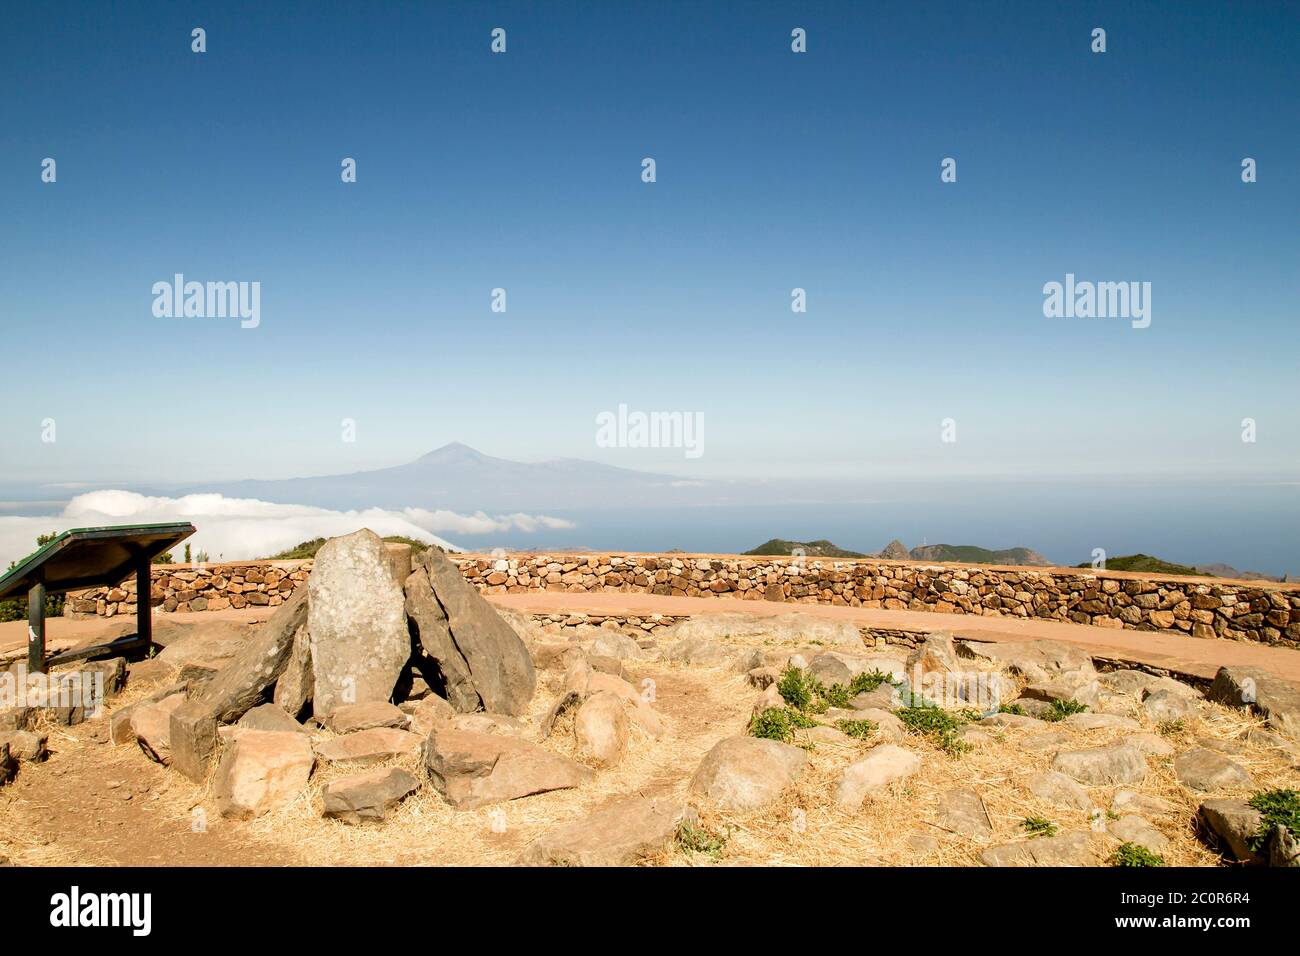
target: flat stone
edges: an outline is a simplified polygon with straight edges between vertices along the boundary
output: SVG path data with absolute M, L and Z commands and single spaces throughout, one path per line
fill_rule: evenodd
M 979 723 L 985 726 L 1009 728 L 1022 728 L 1041 729 L 1047 727 L 1047 722 L 1033 717 L 1007 713 L 997 713 L 980 719 Z
M 1135 815 L 1128 815 L 1108 824 L 1107 831 L 1114 837 L 1124 843 L 1132 843 L 1142 847 L 1157 855 L 1165 853 L 1169 846 L 1169 840 L 1145 818 Z
M 856 808 L 861 806 L 866 796 L 884 789 L 891 784 L 910 777 L 919 771 L 922 763 L 920 756 L 899 746 L 891 744 L 881 744 L 846 768 L 840 778 L 835 795 L 836 802 L 847 808 Z
M 422 758 L 430 776 L 430 782 L 450 805 L 457 809 L 468 809 L 554 790 L 578 787 L 592 778 L 592 771 L 575 762 L 515 736 L 464 731 L 442 725 L 435 727 L 424 743 Z
M 456 715 L 456 711 L 448 701 L 439 696 L 431 694 L 419 700 L 402 704 L 399 708 L 409 717 L 409 725 L 408 729 L 425 737 L 436 724 L 449 720 Z
M 1159 735 L 1147 732 L 1129 734 L 1124 740 L 1147 756 L 1170 756 L 1175 752 L 1175 748 L 1166 740 Z
M 606 630 L 595 638 L 592 644 L 590 653 L 595 656 L 611 657 L 620 660 L 638 660 L 646 656 L 635 640 L 619 632 Z
M 1060 723 L 1065 726 L 1081 730 L 1107 729 L 1140 730 L 1141 724 L 1132 718 L 1108 713 L 1077 713 L 1064 718 Z
M 407 756 L 418 753 L 424 741 L 419 735 L 403 730 L 391 728 L 373 728 L 333 738 L 315 745 L 318 758 L 332 763 L 345 761 L 363 765 L 376 763 L 393 758 Z
M 1072 740 L 1069 734 L 1059 730 L 1048 730 L 1040 732 L 1029 734 L 1022 738 L 1018 744 L 1020 749 L 1029 752 L 1036 752 L 1057 751 Z
M 735 810 L 755 810 L 770 804 L 802 775 L 809 759 L 803 750 L 777 741 L 739 736 L 722 739 L 706 754 L 691 780 L 690 791 L 705 796 L 721 808 Z
M 1057 807 L 1064 807 L 1087 811 L 1093 807 L 1093 802 L 1087 793 L 1075 780 L 1061 772 L 1050 770 L 1033 774 L 1026 782 L 1028 789 L 1038 798 Z
M 287 806 L 306 789 L 314 766 L 311 740 L 303 733 L 238 729 L 228 742 L 218 763 L 213 785 L 217 807 L 223 816 L 238 819 L 249 819 Z
M 379 822 L 385 819 L 387 813 L 407 796 L 419 788 L 419 780 L 407 771 L 394 767 L 374 769 L 342 777 L 327 784 L 323 792 L 324 816 L 339 819 L 347 823 Z
M 990 848 L 981 853 L 980 860 L 986 866 L 1022 867 L 1027 866 L 1091 866 L 1096 864 L 1096 857 L 1092 850 L 1088 833 L 1070 832 L 1051 837 L 1037 838 Z
M 1177 808 L 1163 799 L 1131 790 L 1121 789 L 1116 790 L 1112 798 L 1111 810 L 1117 814 L 1135 813 L 1151 816 L 1162 816 L 1175 813 Z
M 358 731 L 379 728 L 405 728 L 409 721 L 409 717 L 396 706 L 386 701 L 369 701 L 352 704 L 346 704 L 336 707 L 325 720 L 325 726 L 337 734 L 348 734 Z
M 1174 771 L 1179 781 L 1189 788 L 1204 792 L 1225 789 L 1246 788 L 1254 785 L 1253 779 L 1246 770 L 1226 756 L 1204 748 L 1195 748 L 1174 758 Z
M 696 816 L 682 801 L 662 797 L 654 799 L 633 795 L 615 799 L 600 809 L 549 831 L 528 845 L 518 860 L 525 865 L 599 866 L 604 867 L 633 865 L 643 859 L 670 850 L 682 823 Z
M 1085 651 L 1076 646 L 1057 641 L 983 642 L 965 640 L 957 643 L 956 648 L 959 655 L 1001 664 L 1034 679 L 1036 671 L 1046 676 L 1065 672 L 1093 670 L 1092 658 Z
M 13 730 L 9 731 L 0 731 L 0 743 L 8 746 L 11 756 L 22 762 L 39 762 L 45 759 L 48 753 L 47 746 L 48 734 L 24 730 Z
M 993 828 L 985 807 L 978 794 L 972 789 L 953 789 L 942 794 L 939 801 L 938 822 L 950 830 L 970 839 L 981 840 L 990 838 L 993 833 Z
M 305 733 L 306 729 L 280 707 L 275 704 L 265 704 L 251 709 L 240 718 L 237 726 L 241 728 L 268 731 Z
M 1071 777 L 1081 783 L 1091 786 L 1111 786 L 1138 783 L 1145 777 L 1148 767 L 1145 757 L 1138 749 L 1122 743 L 1087 749 L 1058 752 L 1051 764 L 1051 768 Z

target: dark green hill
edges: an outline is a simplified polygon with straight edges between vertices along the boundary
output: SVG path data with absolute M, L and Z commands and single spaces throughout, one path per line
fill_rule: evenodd
M 1133 555 L 1121 556 L 1105 559 L 1105 570 L 1145 572 L 1168 574 L 1200 576 L 1214 576 L 1196 568 L 1169 562 L 1153 556 L 1139 553 Z M 1090 568 L 1092 563 L 1086 562 L 1075 566 L 1081 568 Z
M 790 556 L 796 548 L 801 549 L 806 557 L 831 557 L 858 558 L 867 556 L 860 553 L 843 549 L 825 539 L 807 542 L 800 542 L 781 539 L 771 539 L 758 547 L 743 553 L 752 556 Z

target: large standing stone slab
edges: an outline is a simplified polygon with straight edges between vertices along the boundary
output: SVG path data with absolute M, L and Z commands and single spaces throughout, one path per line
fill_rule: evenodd
M 317 555 L 305 589 L 309 606 L 306 626 L 311 637 L 314 678 L 313 713 L 322 719 L 340 705 L 370 701 L 390 701 L 395 684 L 410 656 L 411 645 L 401 588 L 394 579 L 383 540 L 372 531 L 365 529 L 326 542 Z
M 294 634 L 290 655 L 285 667 L 275 685 L 273 701 L 292 716 L 298 717 L 312 698 L 314 690 L 314 674 L 312 664 L 310 635 L 304 623 Z
M 294 635 L 308 617 L 306 589 L 299 588 L 285 603 L 279 606 L 265 624 L 257 628 L 253 636 L 204 688 L 198 699 L 207 704 L 215 719 L 221 723 L 232 723 L 254 706 L 263 702 L 265 691 L 278 680 L 288 661 L 292 650 Z
M 1264 715 L 1269 726 L 1293 741 L 1300 742 L 1300 689 L 1263 669 L 1243 666 L 1220 667 L 1207 695 L 1208 699 L 1235 706 L 1248 706 Z
M 518 737 L 462 730 L 443 724 L 434 727 L 424 744 L 423 757 L 432 784 L 450 805 L 458 809 L 469 809 L 553 790 L 573 788 L 592 778 L 592 772 L 574 761 L 550 752 Z
M 703 758 L 690 783 L 690 791 L 706 796 L 723 809 L 748 810 L 757 809 L 774 802 L 785 788 L 795 782 L 804 771 L 809 757 L 803 750 L 777 741 L 743 736 L 722 739 Z
M 671 847 L 680 826 L 687 819 L 694 817 L 694 813 L 680 801 L 666 798 L 654 799 L 633 795 L 615 799 L 604 807 L 546 833 L 526 847 L 518 861 L 525 865 L 599 866 L 626 866 Z
M 314 764 L 311 742 L 305 734 L 294 732 L 261 731 L 240 728 L 236 730 L 221 756 L 214 781 L 214 794 L 219 811 L 224 817 L 248 819 L 286 806 L 307 787 Z
M 520 637 L 463 576 L 455 565 L 436 548 L 429 548 L 420 556 L 420 562 L 427 571 L 434 594 L 446 615 L 452 639 L 468 666 L 475 689 L 486 711 L 517 715 L 525 711 L 535 692 L 536 679 L 532 659 Z

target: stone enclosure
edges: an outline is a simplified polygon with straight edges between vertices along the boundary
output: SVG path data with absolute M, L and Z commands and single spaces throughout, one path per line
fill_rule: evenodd
M 1215 579 L 1078 570 L 942 565 L 883 561 L 614 554 L 574 555 L 450 556 L 463 575 L 485 593 L 520 593 L 546 590 L 579 593 L 605 591 L 784 602 L 1042 619 L 1114 628 L 1154 630 L 1294 646 L 1300 645 L 1300 585 L 1219 581 Z M 192 567 L 155 566 L 151 602 L 163 611 L 197 611 L 256 605 L 278 606 L 308 576 L 313 562 L 260 562 Z M 134 585 L 129 581 L 116 589 L 97 589 L 69 597 L 67 613 L 109 615 L 134 612 Z

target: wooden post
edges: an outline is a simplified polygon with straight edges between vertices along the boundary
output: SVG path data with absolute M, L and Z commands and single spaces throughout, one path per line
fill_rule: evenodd
M 152 641 L 151 567 L 149 558 L 145 554 L 136 559 L 136 583 L 137 635 L 142 640 L 146 654 Z
M 28 672 L 42 674 L 45 670 L 45 588 L 43 583 L 37 583 L 30 588 L 28 596 L 29 616 Z

